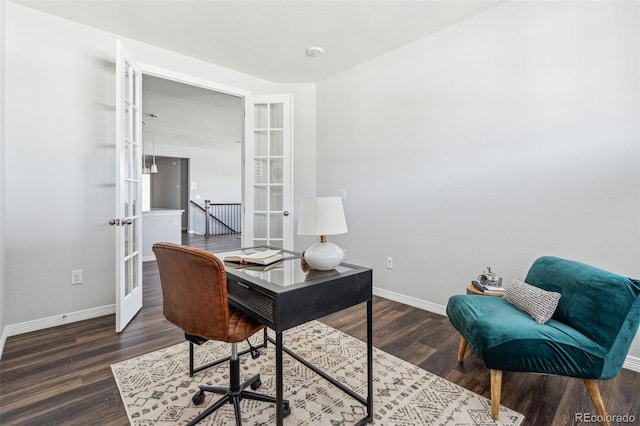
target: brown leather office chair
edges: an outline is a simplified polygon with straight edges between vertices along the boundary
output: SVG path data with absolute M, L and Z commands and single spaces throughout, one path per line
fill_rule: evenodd
M 221 387 L 199 386 L 199 391 L 191 398 L 195 405 L 203 404 L 205 391 L 225 395 L 191 421 L 190 426 L 197 423 L 228 402 L 233 404 L 237 425 L 241 426 L 241 417 L 239 403 L 242 398 L 273 403 L 277 403 L 274 397 L 259 394 L 245 390 L 249 386 L 255 390 L 261 385 L 259 373 L 240 384 L 239 362 L 237 344 L 266 327 L 228 304 L 226 275 L 223 263 L 215 256 L 203 250 L 170 243 L 156 243 L 153 247 L 159 270 L 163 296 L 163 310 L 165 318 L 185 331 L 185 337 L 192 343 L 201 344 L 208 340 L 213 340 L 231 343 L 230 372 L 230 384 L 228 388 Z M 289 402 L 284 400 L 284 411 L 286 416 L 290 411 Z M 190 356 L 190 369 L 193 370 L 192 350 Z

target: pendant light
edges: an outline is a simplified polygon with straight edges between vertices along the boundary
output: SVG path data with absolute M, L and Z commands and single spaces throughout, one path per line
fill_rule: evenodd
M 149 174 L 150 173 L 150 169 L 147 167 L 146 162 L 146 157 L 144 151 L 144 141 L 143 139 L 142 148 L 142 174 L 145 175 Z M 146 121 L 143 121 L 142 123 L 144 127 L 145 126 L 148 124 Z
M 154 114 L 150 114 L 150 115 L 153 119 L 152 139 L 153 155 L 152 160 L 152 164 L 150 169 L 150 173 L 155 174 L 153 173 L 158 173 L 158 168 L 155 161 L 155 135 L 156 123 L 155 121 L 157 117 L 158 116 Z

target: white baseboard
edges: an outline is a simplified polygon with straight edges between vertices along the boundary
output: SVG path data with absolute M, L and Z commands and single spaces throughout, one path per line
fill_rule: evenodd
M 8 329 L 7 337 L 44 329 L 61 325 L 99 317 L 116 313 L 115 312 L 116 305 L 114 304 L 73 312 L 49 317 L 25 322 L 6 326 L 5 329 Z
M 376 287 L 373 287 L 373 294 L 379 296 L 392 300 L 421 309 L 438 314 L 446 316 L 446 307 L 442 305 L 437 304 L 401 294 Z
M 5 326 L 0 339 L 0 358 L 1 358 L 6 340 L 9 337 L 30 332 L 44 329 L 66 324 L 99 317 L 114 314 L 117 305 L 113 304 L 80 311 L 73 312 L 49 317 Z
M 155 255 L 151 254 L 153 255 L 142 256 L 142 262 L 145 262 L 156 261 Z
M 640 373 L 640 358 L 631 356 L 627 356 L 623 365 L 623 369 L 624 368 Z
M 441 305 L 404 295 L 380 288 L 374 287 L 373 290 L 373 294 L 382 297 L 434 313 L 446 316 L 446 306 Z M 628 355 L 624 361 L 623 368 L 640 373 L 640 358 Z
M 0 360 L 2 357 L 3 352 L 7 337 L 7 332 L 6 327 L 4 327 L 0 336 Z

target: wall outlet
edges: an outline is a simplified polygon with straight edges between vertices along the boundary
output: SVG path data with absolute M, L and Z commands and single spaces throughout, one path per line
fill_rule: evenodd
M 389 269 L 393 269 L 393 258 L 391 257 L 387 257 L 386 260 L 386 268 Z
M 83 282 L 83 270 L 81 269 L 79 270 L 72 270 L 71 273 L 71 285 L 75 285 L 82 284 Z

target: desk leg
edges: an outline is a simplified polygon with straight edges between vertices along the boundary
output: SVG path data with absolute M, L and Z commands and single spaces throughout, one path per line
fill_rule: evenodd
M 368 391 L 367 404 L 367 414 L 370 422 L 372 421 L 373 407 L 373 339 L 372 308 L 372 300 L 370 299 L 367 303 L 367 375 L 368 373 L 367 382 Z
M 277 426 L 282 426 L 283 424 L 284 413 L 283 400 L 283 355 L 282 332 L 276 332 L 276 340 L 275 344 L 276 354 L 276 422 Z

